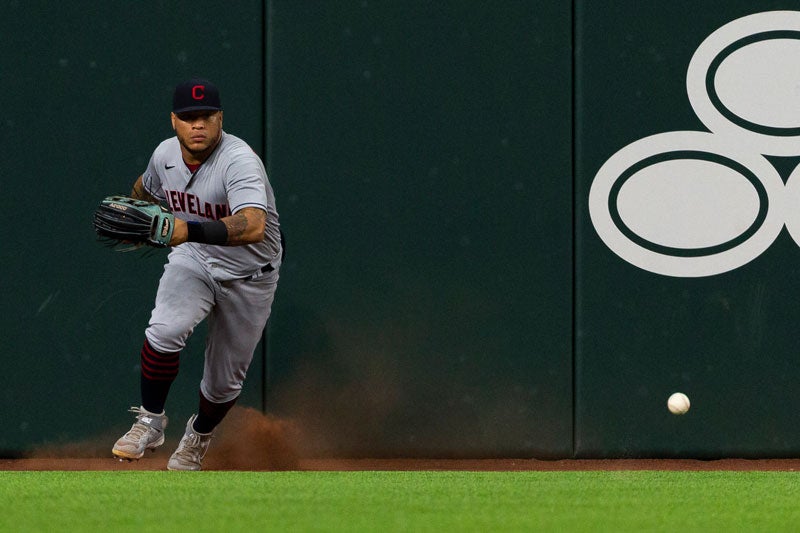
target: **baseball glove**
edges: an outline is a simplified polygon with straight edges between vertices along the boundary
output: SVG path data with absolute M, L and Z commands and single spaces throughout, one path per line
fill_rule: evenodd
M 96 209 L 94 215 L 94 227 L 96 232 L 101 238 L 109 241 L 114 245 L 123 243 L 130 244 L 135 248 L 143 244 L 161 248 L 168 246 L 174 230 L 174 216 L 166 209 L 160 205 L 123 196 L 109 196 L 104 199 Z

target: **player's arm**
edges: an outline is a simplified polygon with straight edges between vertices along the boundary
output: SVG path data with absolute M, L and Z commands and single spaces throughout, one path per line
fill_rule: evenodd
M 232 215 L 221 219 L 228 231 L 228 240 L 227 244 L 233 246 L 251 244 L 261 242 L 264 238 L 266 223 L 266 212 L 260 208 L 250 207 L 246 207 Z
M 145 189 L 143 185 L 143 177 L 141 174 L 137 179 L 133 186 L 130 196 L 135 199 L 144 200 L 153 203 L 159 203 L 158 199 L 148 193 Z
M 228 246 L 237 246 L 261 242 L 264 238 L 266 219 L 266 213 L 263 209 L 252 207 L 245 207 L 231 216 L 225 217 L 217 221 L 207 222 L 187 222 L 176 218 L 174 232 L 169 246 L 175 246 L 189 241 Z

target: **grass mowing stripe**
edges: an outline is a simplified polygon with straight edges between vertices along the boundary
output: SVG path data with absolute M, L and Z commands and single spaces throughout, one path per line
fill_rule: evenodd
M 786 472 L 622 472 L 208 472 L 190 473 L 162 472 L 0 472 L 0 530 L 26 531 L 132 531 L 145 529 L 211 531 L 291 530 L 296 531 L 518 531 L 522 530 L 619 531 L 709 531 L 791 531 L 800 524 L 798 474 Z

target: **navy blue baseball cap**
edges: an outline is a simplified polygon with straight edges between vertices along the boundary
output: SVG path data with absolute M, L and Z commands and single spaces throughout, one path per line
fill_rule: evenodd
M 211 82 L 207 80 L 199 78 L 193 78 L 176 86 L 173 97 L 173 112 L 177 114 L 191 111 L 208 110 L 218 111 L 222 109 L 220 97 L 218 88 Z

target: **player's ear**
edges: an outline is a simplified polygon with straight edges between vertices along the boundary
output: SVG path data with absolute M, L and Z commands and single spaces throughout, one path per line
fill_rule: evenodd
M 171 122 L 173 130 L 176 130 L 176 117 L 175 113 L 171 112 L 170 114 Z

